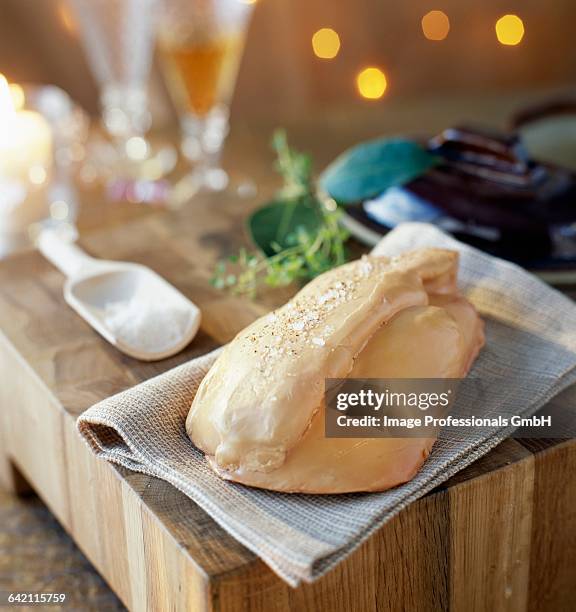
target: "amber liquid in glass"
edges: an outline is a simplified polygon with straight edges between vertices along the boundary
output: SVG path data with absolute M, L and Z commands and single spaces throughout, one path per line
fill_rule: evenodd
M 221 35 L 213 38 L 198 40 L 173 41 L 169 39 L 160 40 L 160 54 L 166 75 L 168 86 L 180 110 L 204 118 L 217 104 L 228 104 L 233 92 L 244 43 L 244 34 L 238 33 Z

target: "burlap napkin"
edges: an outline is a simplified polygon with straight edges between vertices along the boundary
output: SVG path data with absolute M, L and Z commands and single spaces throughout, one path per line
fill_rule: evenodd
M 316 579 L 345 558 L 377 529 L 406 506 L 481 456 L 511 433 L 511 429 L 491 431 L 457 440 L 441 435 L 423 469 L 411 482 L 384 493 L 328 496 L 282 494 L 254 489 L 223 481 L 213 473 L 185 435 L 184 422 L 197 387 L 217 355 L 215 351 L 108 399 L 87 410 L 78 420 L 79 430 L 94 452 L 103 458 L 134 470 L 156 476 L 170 482 L 203 508 L 227 531 L 260 557 L 291 585 Z M 375 253 L 390 255 L 423 246 L 438 246 L 456 249 L 461 252 L 460 284 L 487 321 L 487 345 L 474 366 L 473 376 L 497 376 L 504 381 L 503 392 L 490 398 L 488 402 L 500 402 L 524 415 L 532 414 L 553 396 L 576 380 L 576 306 L 569 300 L 517 266 L 489 256 L 458 242 L 431 226 L 422 224 L 405 224 L 389 234 L 375 249 Z M 494 410 L 501 406 L 480 404 L 479 409 Z

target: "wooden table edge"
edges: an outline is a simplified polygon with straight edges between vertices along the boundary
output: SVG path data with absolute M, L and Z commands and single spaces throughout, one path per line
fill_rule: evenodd
M 463 476 L 411 505 L 376 533 L 348 559 L 318 582 L 292 590 L 255 557 L 219 574 L 207 572 L 144 503 L 133 485 L 111 464 L 97 458 L 78 434 L 74 416 L 68 413 L 46 384 L 5 335 L 0 331 L 0 398 L 4 404 L 18 396 L 19 407 L 1 411 L 0 422 L 3 435 L 0 463 L 12 462 L 19 469 L 94 565 L 126 605 L 133 610 L 159 609 L 168 602 L 177 609 L 212 610 L 235 609 L 230 602 L 252 599 L 266 602 L 266 607 L 249 609 L 297 610 L 303 602 L 316 601 L 335 609 L 350 597 L 357 602 L 374 596 L 379 587 L 359 592 L 353 585 L 352 574 L 368 575 L 373 561 L 385 554 L 401 566 L 407 563 L 406 557 L 415 557 L 414 563 L 423 570 L 420 549 L 431 530 L 441 530 L 448 542 L 437 540 L 433 552 L 435 563 L 441 565 L 454 556 L 453 547 L 473 546 L 469 539 L 486 538 L 489 521 L 477 535 L 453 533 L 454 513 L 470 512 L 472 501 L 492 507 L 494 500 L 487 498 L 486 491 L 491 491 L 497 501 L 510 489 L 518 496 L 513 505 L 521 508 L 532 501 L 536 464 L 547 465 L 549 457 L 567 452 L 576 458 L 576 444 L 572 439 L 535 454 L 514 440 L 507 441 L 510 459 L 486 473 L 464 480 Z M 515 515 L 516 510 L 509 508 L 507 520 L 498 525 L 512 544 L 534 538 L 532 521 Z M 446 584 L 444 597 L 463 605 L 470 594 L 458 594 L 453 585 Z M 528 590 L 529 563 L 524 559 L 520 578 L 514 579 Z M 445 572 L 467 574 L 471 569 L 463 562 Z M 523 526 L 519 532 L 511 527 L 518 519 Z M 282 602 L 275 608 L 268 607 L 271 600 Z M 410 549 L 411 540 L 419 541 L 414 550 Z M 123 521 L 117 521 L 119 508 L 123 515 Z M 349 592 L 345 599 L 341 597 L 343 588 Z M 3 377 L 1 372 L 11 372 L 10 378 Z M 417 520 L 418 530 L 411 524 Z M 491 551 L 482 549 L 488 557 Z

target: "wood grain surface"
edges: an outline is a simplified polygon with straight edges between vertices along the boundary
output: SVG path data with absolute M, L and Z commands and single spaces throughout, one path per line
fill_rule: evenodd
M 225 342 L 254 318 L 287 297 L 285 292 L 265 296 L 256 303 L 218 293 L 208 283 L 215 260 L 235 250 L 245 239 L 241 223 L 248 210 L 274 190 L 265 146 L 260 141 L 249 161 L 261 188 L 259 198 L 249 202 L 222 196 L 201 197 L 179 212 L 158 211 L 136 205 L 104 203 L 99 192 L 84 192 L 85 204 L 80 222 L 82 247 L 95 256 L 135 261 L 150 266 L 196 302 L 203 311 L 202 331 L 186 350 L 171 359 L 148 365 L 119 354 L 69 309 L 62 299 L 63 276 L 34 251 L 0 262 L 0 481 L 14 491 L 20 486 L 14 468 L 21 472 L 128 608 L 135 610 L 208 610 L 216 612 L 443 610 L 564 610 L 576 605 L 576 486 L 573 475 L 576 464 L 575 442 L 508 440 L 385 525 L 343 563 L 316 583 L 291 589 L 180 492 L 163 481 L 128 471 L 96 459 L 76 434 L 74 419 L 92 404 Z M 250 144 L 240 138 L 235 144 L 238 157 Z M 339 145 L 332 143 L 325 148 L 337 152 Z
M 0 610 L 8 609 L 3 595 L 10 593 L 61 593 L 66 595 L 66 599 L 62 604 L 44 608 L 57 612 L 61 610 L 86 610 L 114 612 L 126 609 L 65 532 L 43 503 L 35 496 L 19 498 L 0 490 L 0 606 Z M 42 606 L 28 606 L 15 609 L 41 610 Z

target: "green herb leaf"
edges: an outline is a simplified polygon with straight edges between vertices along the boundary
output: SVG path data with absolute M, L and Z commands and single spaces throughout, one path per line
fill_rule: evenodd
M 284 249 L 294 245 L 293 238 L 299 227 L 311 233 L 316 233 L 323 220 L 316 209 L 304 201 L 297 200 L 289 203 L 277 202 L 272 202 L 255 211 L 247 220 L 247 225 L 250 236 L 255 244 L 262 252 L 267 257 L 274 255 Z
M 295 199 L 308 196 L 313 191 L 312 178 L 312 165 L 310 156 L 290 148 L 287 141 L 287 137 L 284 130 L 276 129 L 273 135 L 272 144 L 277 156 L 275 164 L 275 168 L 281 175 L 283 179 L 283 185 L 278 194 L 278 199 L 284 201 Z
M 416 142 L 402 139 L 390 139 L 386 138 L 362 143 L 344 152 L 324 170 L 320 178 L 320 186 L 336 201 L 343 204 L 359 202 L 379 195 L 390 187 L 403 184 L 423 174 L 436 163 L 436 158 Z
M 285 286 L 296 281 L 308 280 L 346 261 L 345 243 L 349 235 L 338 222 L 342 211 L 324 205 L 318 198 L 314 188 L 310 157 L 289 147 L 284 131 L 276 131 L 273 142 L 277 157 L 276 166 L 283 178 L 283 185 L 275 200 L 254 212 L 249 218 L 247 224 L 250 235 L 259 250 L 253 254 L 243 248 L 234 256 L 216 266 L 211 281 L 215 287 L 254 297 L 259 286 L 263 284 L 273 287 Z

